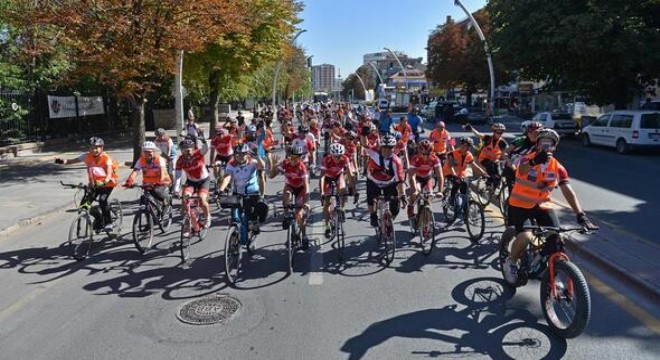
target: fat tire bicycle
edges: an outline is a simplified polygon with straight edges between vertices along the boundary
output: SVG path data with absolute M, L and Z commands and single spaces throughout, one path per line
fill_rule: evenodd
M 517 235 L 514 227 L 507 228 L 501 238 L 499 253 L 499 260 L 503 277 L 508 285 L 514 287 L 524 286 L 530 278 L 540 279 L 540 298 L 543 314 L 549 326 L 554 333 L 564 338 L 574 338 L 581 334 L 589 321 L 591 312 L 591 300 L 588 285 L 584 276 L 577 266 L 570 260 L 565 250 L 563 233 L 574 231 L 586 234 L 591 232 L 583 227 L 567 228 L 561 228 L 541 226 L 533 226 L 525 228 L 532 231 L 533 237 L 520 260 L 517 280 L 514 284 L 506 280 L 505 273 L 507 264 L 506 260 L 510 254 L 509 246 Z
M 70 225 L 67 244 L 70 249 L 73 258 L 78 261 L 82 261 L 91 255 L 93 249 L 94 237 L 104 231 L 99 224 L 102 217 L 101 210 L 99 205 L 92 205 L 96 199 L 97 195 L 94 190 L 95 188 L 81 183 L 77 184 L 67 184 L 61 181 L 59 183 L 66 188 L 77 189 L 82 190 L 84 194 L 80 200 L 77 210 L 78 214 Z M 121 226 L 123 222 L 123 210 L 120 202 L 116 199 L 110 199 L 108 203 L 112 225 L 112 232 L 108 232 L 108 236 L 117 238 L 121 233 Z

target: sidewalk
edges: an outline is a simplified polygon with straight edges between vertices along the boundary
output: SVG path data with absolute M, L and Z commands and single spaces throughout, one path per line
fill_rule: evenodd
M 84 167 L 80 165 L 64 167 L 53 163 L 55 157 L 73 157 L 87 150 L 86 144 L 79 144 L 76 151 L 57 152 L 53 151 L 21 156 L 7 160 L 0 160 L 0 203 L 4 205 L 0 211 L 0 239 L 21 227 L 35 223 L 40 219 L 64 208 L 73 208 L 74 191 L 65 190 L 59 185 L 59 181 L 78 183 L 85 177 Z M 567 243 L 569 250 L 605 268 L 622 279 L 648 294 L 651 300 L 657 303 L 660 299 L 660 252 L 660 247 L 629 234 L 624 234 L 595 219 L 601 229 L 592 235 L 571 234 Z M 132 160 L 132 150 L 129 136 L 125 141 L 114 141 L 106 149 L 109 154 L 121 164 Z M 559 203 L 559 214 L 561 222 L 567 226 L 576 224 L 575 215 Z M 113 196 L 122 200 L 135 198 L 131 192 L 118 188 L 113 192 Z M 120 180 L 125 179 L 131 169 L 125 166 L 120 166 Z M 147 132 L 147 138 L 153 138 L 153 132 Z M 207 132 L 208 122 L 201 125 Z M 73 144 L 67 148 L 77 147 Z

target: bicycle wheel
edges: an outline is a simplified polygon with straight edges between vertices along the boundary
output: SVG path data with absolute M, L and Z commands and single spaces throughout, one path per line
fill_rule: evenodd
M 181 257 L 182 261 L 186 261 L 190 255 L 190 249 L 192 233 L 192 223 L 190 217 L 186 216 L 185 215 L 181 223 L 180 238 L 180 247 Z
M 456 215 L 454 206 L 450 198 L 448 197 L 443 200 L 442 207 L 443 212 L 444 220 L 447 224 L 450 224 L 454 222 L 456 218 Z
M 109 201 L 109 207 L 112 224 L 113 229 L 112 236 L 118 237 L 121 233 L 123 221 L 123 209 L 121 204 L 118 199 L 113 199 Z
M 242 247 L 240 244 L 240 237 L 237 225 L 232 225 L 229 229 L 227 233 L 224 250 L 225 252 L 225 272 L 228 283 L 234 285 L 240 273 L 242 254 Z
M 574 338 L 581 334 L 585 328 L 590 318 L 591 308 L 591 303 L 590 294 L 586 280 L 577 266 L 569 261 L 564 259 L 557 259 L 554 263 L 554 284 L 550 282 L 550 275 L 548 270 L 541 281 L 540 294 L 542 308 L 546 321 L 554 333 L 565 338 Z M 552 286 L 555 290 L 555 297 L 552 296 Z
M 287 271 L 290 275 L 293 271 L 294 261 L 294 257 L 297 245 L 297 241 L 294 241 L 295 231 L 295 226 L 293 223 L 294 220 L 290 220 L 291 222 L 288 227 L 287 232 L 287 262 L 288 264 Z
M 505 184 L 503 184 L 498 196 L 498 206 L 500 209 L 504 219 L 507 219 L 508 215 L 508 202 L 510 194 L 509 187 Z
M 343 261 L 344 257 L 345 243 L 345 235 L 344 230 L 343 221 L 337 221 L 335 230 L 337 239 L 338 251 L 338 256 L 340 261 Z
M 200 241 L 204 239 L 206 237 L 210 223 L 209 226 L 200 226 L 199 230 L 197 234 Z M 198 205 L 197 212 L 198 210 L 197 216 L 197 220 L 199 224 L 199 219 L 203 218 L 204 215 L 200 205 L 199 207 Z M 206 221 L 210 221 L 207 218 Z
M 473 243 L 477 243 L 483 236 L 485 229 L 485 219 L 484 210 L 483 206 L 474 200 L 470 200 L 467 207 L 467 210 L 464 215 L 465 219 L 465 223 L 470 239 Z
M 506 266 L 506 260 L 510 255 L 510 247 L 512 243 L 516 237 L 516 232 L 514 227 L 507 227 L 503 233 L 500 239 L 499 252 L 499 264 L 503 280 L 509 285 L 515 287 L 519 286 L 519 283 L 512 283 L 508 282 L 505 272 Z
M 82 261 L 90 255 L 93 242 L 93 220 L 90 214 L 86 212 L 81 212 L 72 223 L 69 230 L 69 235 L 68 244 L 71 249 L 72 257 L 78 261 Z
M 393 262 L 395 254 L 396 246 L 396 238 L 394 229 L 393 224 L 390 218 L 386 218 L 385 233 L 383 234 L 383 238 L 385 250 L 385 260 L 387 265 L 389 265 Z
M 153 220 L 151 215 L 147 209 L 141 209 L 135 214 L 132 227 L 132 235 L 134 244 L 138 251 L 142 254 L 147 250 L 151 248 L 153 240 Z
M 162 233 L 166 233 L 170 228 L 172 224 L 173 220 L 173 216 L 172 209 L 171 198 L 168 202 L 167 205 L 162 208 L 161 211 L 159 222 L 159 226 Z
M 419 228 L 419 232 L 420 244 L 422 247 L 422 251 L 424 255 L 429 255 L 433 250 L 435 246 L 436 238 L 436 232 L 434 218 L 433 213 L 430 208 L 424 207 L 420 216 Z
M 481 205 L 486 206 L 490 203 L 493 193 L 493 189 L 491 185 L 491 187 L 487 186 L 487 178 L 481 178 L 475 182 L 476 189 L 475 191 L 477 200 Z

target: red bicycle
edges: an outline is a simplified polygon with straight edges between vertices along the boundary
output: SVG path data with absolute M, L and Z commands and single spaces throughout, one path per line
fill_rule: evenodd
M 203 216 L 203 211 L 199 203 L 199 197 L 196 195 L 184 195 L 181 197 L 182 201 L 183 216 L 181 224 L 180 239 L 181 260 L 185 262 L 189 258 L 190 254 L 191 240 L 195 234 L 201 242 L 206 236 L 209 228 L 200 223 L 199 219 Z

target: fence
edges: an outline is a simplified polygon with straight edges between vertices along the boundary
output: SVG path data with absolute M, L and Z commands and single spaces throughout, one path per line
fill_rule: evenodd
M 35 113 L 35 105 L 29 95 L 23 92 L 2 90 L 0 93 L 0 146 L 8 145 L 32 141 L 38 139 L 40 135 L 40 123 L 31 116 Z

